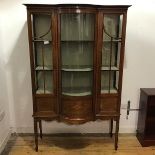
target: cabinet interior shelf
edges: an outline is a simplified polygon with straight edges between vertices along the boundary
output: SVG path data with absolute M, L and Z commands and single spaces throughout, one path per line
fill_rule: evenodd
M 60 70 L 65 71 L 92 71 L 93 69 L 94 68 L 90 65 L 62 65 L 62 69 Z
M 110 67 L 102 66 L 101 69 L 103 71 L 111 71 L 109 70 L 115 71 L 119 71 L 119 68 L 114 66 L 113 65 L 110 69 Z
M 105 94 L 106 92 L 106 94 L 109 93 L 109 89 L 101 89 L 101 94 Z M 110 87 L 110 93 L 117 93 L 119 91 L 117 89 L 113 88 L 111 89 Z
M 88 92 L 75 93 L 62 92 L 63 95 L 72 96 L 87 96 L 92 94 L 91 91 L 86 91 Z
M 46 89 L 45 92 L 43 88 L 39 88 L 36 90 L 36 94 L 52 94 L 52 90 L 51 92 L 52 89 Z
M 62 68 L 62 71 L 74 71 L 72 72 L 76 71 L 74 72 L 79 71 L 92 71 L 94 69 L 90 68 Z
M 48 41 L 49 43 L 53 41 L 51 40 L 46 40 L 36 39 L 31 40 L 34 42 L 45 42 L 43 43 L 48 44 Z
M 115 43 L 119 42 L 122 42 L 122 40 L 120 39 L 118 40 L 112 40 L 112 43 L 113 42 L 117 42 Z M 103 40 L 103 42 L 107 42 L 107 43 L 111 42 L 111 40 Z
M 34 69 L 37 71 L 43 71 L 41 70 L 52 71 L 53 70 L 52 66 L 43 66 L 45 67 L 41 66 L 38 66 Z
M 91 87 L 76 87 L 72 88 L 72 89 L 67 87 L 63 87 L 62 92 L 63 95 L 72 96 L 85 96 L 93 94 L 92 93 L 91 91 Z
M 94 40 L 61 40 L 61 42 L 94 42 Z

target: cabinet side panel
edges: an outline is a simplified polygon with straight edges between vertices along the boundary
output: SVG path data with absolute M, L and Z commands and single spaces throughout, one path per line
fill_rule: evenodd
M 35 90 L 35 82 L 34 67 L 34 57 L 33 53 L 32 38 L 32 27 L 31 18 L 31 14 L 27 8 L 27 20 L 28 30 L 29 44 L 29 52 L 30 60 L 31 74 L 31 78 L 32 90 L 33 104 L 33 113 L 37 111 L 36 107 L 34 94 Z
M 143 139 L 145 135 L 145 126 L 147 111 L 147 103 L 148 97 L 142 90 L 140 96 L 139 109 L 140 109 L 138 117 L 137 133 L 137 137 L 140 139 Z

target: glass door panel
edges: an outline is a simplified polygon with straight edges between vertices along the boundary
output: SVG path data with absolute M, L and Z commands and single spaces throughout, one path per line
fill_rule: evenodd
M 74 13 L 72 14 L 61 14 L 61 41 L 90 41 L 94 41 L 94 22 L 95 22 L 94 18 L 94 14 L 82 13 L 84 14 Z
M 92 72 L 87 72 L 85 71 L 81 72 L 77 71 L 73 71 L 67 72 L 68 71 L 63 71 L 62 74 L 63 79 L 62 80 L 62 93 L 63 95 L 76 96 L 82 96 L 91 95 L 92 93 Z
M 65 14 L 61 14 L 61 19 L 60 17 L 61 23 L 61 61 L 62 67 L 61 65 L 62 75 L 62 93 L 63 95 L 76 96 L 83 96 L 90 95 L 92 94 L 93 78 L 93 60 L 94 40 L 95 18 L 95 14 L 85 14 L 87 13 L 79 14 L 78 13 L 72 14 L 67 13 Z
M 122 15 L 118 15 L 106 14 L 104 16 L 103 36 L 102 51 L 101 71 L 101 94 L 108 93 L 117 93 L 118 91 L 118 87 L 119 71 L 120 57 L 122 38 L 121 39 L 122 27 Z
M 33 38 L 37 40 L 52 40 L 52 36 L 50 32 L 51 32 L 51 15 L 49 14 L 50 15 L 46 14 L 35 14 L 32 16 L 34 25 L 33 26 Z
M 45 44 L 42 42 L 34 42 L 34 48 L 36 60 L 35 66 L 36 70 L 43 70 L 43 66 L 44 68 L 44 70 L 52 70 L 53 66 L 52 63 L 53 65 L 52 54 L 52 47 L 51 43 L 47 44 Z
M 117 93 L 118 91 L 118 85 L 119 71 L 111 71 L 107 70 L 109 71 L 102 71 L 101 74 L 101 93 Z
M 52 34 L 51 30 L 52 26 L 52 19 L 51 14 L 33 14 L 31 17 L 31 18 L 33 22 L 33 45 L 34 65 L 35 69 L 34 67 L 36 74 L 35 72 L 36 94 L 52 94 L 53 92 L 53 59 L 52 40 Z
M 66 41 L 68 42 L 61 42 L 61 47 L 62 63 L 62 67 L 63 69 L 67 68 L 76 69 L 86 69 L 84 68 L 92 69 L 93 65 L 93 43 L 91 42 L 70 42 Z
M 43 71 L 36 71 L 36 93 L 39 94 L 49 94 L 53 93 L 53 82 L 52 84 L 53 78 L 52 71 L 45 71 L 47 72 Z
M 109 14 L 105 14 L 104 17 L 104 25 L 103 40 L 106 41 L 110 41 L 112 37 L 114 42 L 115 39 L 115 41 L 119 41 L 120 37 L 121 39 L 122 31 L 122 27 L 123 15 Z

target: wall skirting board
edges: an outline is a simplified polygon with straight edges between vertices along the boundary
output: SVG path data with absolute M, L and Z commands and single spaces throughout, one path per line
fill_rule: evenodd
M 10 138 L 11 134 L 11 130 L 10 129 L 6 136 L 3 140 L 1 144 L 0 145 L 0 154 L 1 154 L 5 147 L 7 143 Z
M 109 130 L 108 129 L 103 131 L 99 130 L 100 131 L 88 131 L 87 129 L 87 131 L 84 129 L 78 130 L 74 130 L 74 128 L 68 129 L 70 128 L 57 128 L 57 129 L 53 127 L 43 128 L 43 134 L 54 134 L 69 133 L 73 134 L 71 133 L 75 133 L 79 134 L 77 133 L 87 134 L 92 133 L 96 134 L 100 133 L 98 134 L 103 133 L 101 134 L 105 133 L 109 133 Z M 33 135 L 34 131 L 33 127 L 20 127 L 16 128 L 12 128 L 12 133 L 32 133 Z M 136 128 L 134 127 L 125 127 L 121 128 L 121 126 L 119 132 L 121 134 L 135 134 L 136 132 Z

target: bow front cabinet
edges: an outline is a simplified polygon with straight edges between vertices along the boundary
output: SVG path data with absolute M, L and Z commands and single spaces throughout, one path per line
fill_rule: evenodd
M 36 150 L 38 150 L 38 124 L 40 129 L 40 135 L 42 138 L 42 126 L 41 121 L 46 120 L 50 121 L 55 120 L 59 122 L 65 122 L 69 124 L 81 124 L 90 121 L 94 121 L 98 119 L 110 121 L 110 134 L 112 137 L 113 121 L 116 121 L 115 138 L 115 149 L 117 149 L 120 112 L 121 94 L 122 83 L 123 65 L 125 41 L 125 37 L 127 14 L 127 10 L 129 6 L 124 5 L 118 6 L 109 6 L 81 4 L 59 4 L 55 5 L 39 4 L 25 4 L 27 8 L 27 14 L 30 58 L 31 68 L 32 89 L 33 101 L 33 113 Z

